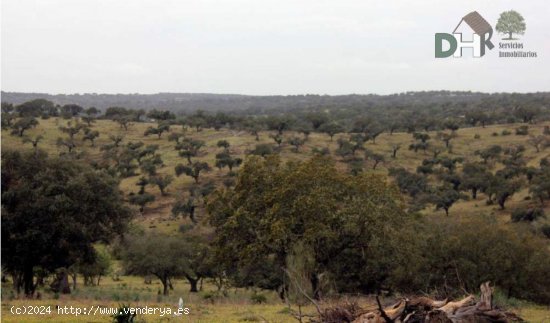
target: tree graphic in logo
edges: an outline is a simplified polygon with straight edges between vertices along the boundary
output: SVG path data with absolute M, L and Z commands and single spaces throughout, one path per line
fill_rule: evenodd
M 508 38 L 502 38 L 505 40 L 513 40 L 513 34 L 519 34 L 523 35 L 526 29 L 526 25 L 523 18 L 521 14 L 513 10 L 502 12 L 500 16 L 496 25 L 496 31 L 502 34 L 508 34 Z

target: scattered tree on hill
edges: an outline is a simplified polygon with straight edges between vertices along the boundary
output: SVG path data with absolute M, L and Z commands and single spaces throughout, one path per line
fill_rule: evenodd
M 129 201 L 131 204 L 138 205 L 139 207 L 139 212 L 143 214 L 145 206 L 150 203 L 151 203 L 155 200 L 155 196 L 149 193 L 144 192 L 144 193 L 130 195 L 129 197 Z
M 270 138 L 272 138 L 278 146 L 279 147 L 280 147 L 283 141 L 283 137 L 280 133 L 270 134 Z
M 519 181 L 515 180 L 510 180 L 506 179 L 502 176 L 494 175 L 489 182 L 486 192 L 488 196 L 488 202 L 491 203 L 496 200 L 501 209 L 504 209 L 506 201 L 515 194 L 519 190 L 521 186 Z
M 498 145 L 493 145 L 489 147 L 482 150 L 478 150 L 473 154 L 478 155 L 482 158 L 484 163 L 487 164 L 489 160 L 495 159 L 499 159 L 501 152 L 502 154 L 502 147 Z
M 156 126 L 158 127 L 148 127 L 146 131 L 144 132 L 144 136 L 148 136 L 152 134 L 156 134 L 158 136 L 159 140 L 164 132 L 169 132 L 170 130 L 170 125 L 166 123 L 160 123 Z
M 543 149 L 550 145 L 550 139 L 547 138 L 549 137 L 542 135 L 538 135 L 540 136 L 531 136 L 528 140 L 527 142 L 535 148 L 537 153 L 539 153 L 541 149 Z
M 217 147 L 222 148 L 225 150 L 228 150 L 230 146 L 230 143 L 226 140 L 219 140 L 217 143 Z
M 219 168 L 220 170 L 225 167 L 228 167 L 230 172 L 232 171 L 233 167 L 237 167 L 242 163 L 242 159 L 240 158 L 236 158 L 232 157 L 229 153 L 225 152 L 220 153 L 216 154 L 216 161 L 215 166 Z
M 372 167 L 373 171 L 377 167 L 379 163 L 384 162 L 385 160 L 384 156 L 378 153 L 375 153 L 368 151 L 365 154 L 365 158 L 373 161 L 373 165 Z
M 187 165 L 179 164 L 175 167 L 175 172 L 177 176 L 184 174 L 191 177 L 195 180 L 195 184 L 199 182 L 199 177 L 201 172 L 210 170 L 210 166 L 205 162 L 199 162 L 197 161 L 188 166 Z
M 84 111 L 84 108 L 76 104 L 68 104 L 64 105 L 60 108 L 61 114 L 64 118 L 69 119 L 77 116 Z
M 205 146 L 205 142 L 201 140 L 197 140 L 189 138 L 184 138 L 180 143 L 176 144 L 175 148 L 178 152 L 181 157 L 185 157 L 187 159 L 188 163 L 188 164 L 192 164 L 191 157 L 196 157 L 199 153 L 200 149 Z
M 443 186 L 443 187 L 438 188 L 432 193 L 430 198 L 432 203 L 436 206 L 436 210 L 443 209 L 446 215 L 449 216 L 449 210 L 455 202 L 456 203 L 461 197 L 459 192 L 452 188 L 447 187 Z
M 169 111 L 163 110 L 159 110 L 153 109 L 147 113 L 147 117 L 152 119 L 161 120 L 171 120 L 176 119 L 176 118 L 175 114 Z
M 36 99 L 29 101 L 25 102 L 15 107 L 15 111 L 17 112 L 19 116 L 23 118 L 32 117 L 39 117 L 45 113 L 52 114 L 51 111 L 57 110 L 53 102 L 43 99 Z
M 12 129 L 11 133 L 12 135 L 16 135 L 20 137 L 23 137 L 25 131 L 32 128 L 36 127 L 38 125 L 38 121 L 35 118 L 31 117 L 23 117 L 15 122 L 11 127 Z
M 471 192 L 472 199 L 476 200 L 478 191 L 484 191 L 487 189 L 491 174 L 489 173 L 485 164 L 477 163 L 466 163 L 463 167 L 460 189 L 472 191 Z
M 128 129 L 132 124 L 132 118 L 129 116 L 118 116 L 112 119 L 120 125 L 120 128 L 123 128 L 126 132 Z
M 298 137 L 294 136 L 289 139 L 288 138 L 288 143 L 293 146 L 294 146 L 293 150 L 296 154 L 298 152 L 300 147 L 305 144 L 305 139 Z
M 91 129 L 87 128 L 84 131 L 83 141 L 88 140 L 91 142 L 91 146 L 94 147 L 95 145 L 95 139 L 99 137 L 99 132 L 96 130 L 92 131 Z
M 342 133 L 346 130 L 339 124 L 334 122 L 329 122 L 331 123 L 325 123 L 320 126 L 318 130 L 330 136 L 330 140 L 333 141 L 333 137 L 338 133 Z
M 156 175 L 158 176 L 153 176 L 149 178 L 149 183 L 157 186 L 161 192 L 162 196 L 166 195 L 165 189 L 173 180 L 173 176 L 171 175 L 167 175 L 161 176 L 163 175 Z
M 35 138 L 25 137 L 23 139 L 23 143 L 31 143 L 34 149 L 36 150 L 38 147 L 39 142 L 43 139 L 43 137 L 42 135 L 38 135 L 34 137 Z
M 448 148 L 452 139 L 453 139 L 457 136 L 456 135 L 453 131 L 452 133 L 439 132 L 437 135 L 439 139 L 445 143 L 445 147 Z
M 196 210 L 195 200 L 191 197 L 190 197 L 183 201 L 180 201 L 182 200 L 176 202 L 172 208 L 171 212 L 173 216 L 177 216 L 181 214 L 185 216 L 185 215 L 189 216 L 190 220 L 194 223 L 197 223 L 197 219 L 195 217 L 195 208 Z
M 401 147 L 401 145 L 399 144 L 393 144 L 392 147 L 392 158 L 396 158 L 397 152 Z
M 60 147 L 65 147 L 67 150 L 70 155 L 77 146 L 75 141 L 71 138 L 63 138 L 59 137 L 56 142 L 56 145 Z
M 264 157 L 268 155 L 273 154 L 274 150 L 273 151 L 273 146 L 269 144 L 259 144 L 255 146 L 255 147 L 251 152 L 250 150 L 250 154 Z

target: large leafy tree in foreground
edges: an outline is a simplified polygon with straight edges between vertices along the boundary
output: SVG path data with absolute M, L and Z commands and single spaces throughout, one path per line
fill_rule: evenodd
M 123 233 L 132 214 L 125 205 L 116 180 L 105 173 L 94 170 L 88 166 L 74 161 L 55 158 L 50 158 L 42 151 L 23 153 L 15 151 L 4 151 L 2 155 L 1 185 L 2 189 L 2 266 L 15 277 L 17 288 L 23 287 L 26 295 L 33 295 L 38 279 L 34 280 L 37 269 L 42 273 L 51 273 L 60 268 L 67 268 L 74 264 L 93 263 L 96 255 L 92 243 L 102 240 L 107 241 L 114 235 Z
M 209 198 L 210 221 L 216 230 L 215 251 L 219 262 L 225 265 L 227 272 L 236 283 L 242 285 L 258 285 L 269 288 L 280 287 L 281 277 L 292 269 L 288 260 L 303 257 L 311 259 L 304 275 L 308 277 L 313 296 L 319 296 L 322 277 L 332 277 L 331 282 L 341 291 L 373 291 L 382 287 L 389 272 L 400 262 L 405 262 L 405 254 L 399 254 L 397 246 L 404 235 L 398 233 L 408 219 L 402 207 L 397 189 L 387 184 L 382 177 L 366 173 L 356 177 L 338 172 L 333 161 L 325 157 L 316 157 L 306 162 L 296 162 L 282 163 L 276 155 L 263 158 L 254 156 L 249 158 L 239 173 L 239 177 L 234 189 L 214 192 Z M 300 254 L 294 253 L 299 248 Z

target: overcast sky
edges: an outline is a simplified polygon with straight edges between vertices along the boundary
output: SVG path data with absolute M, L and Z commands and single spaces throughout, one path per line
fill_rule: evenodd
M 416 90 L 468 90 L 490 92 L 525 92 L 550 91 L 550 3 L 546 0 L 515 1 L 499 0 L 442 1 L 438 0 L 394 1 L 344 0 L 95 0 L 2 0 L 1 27 L 1 88 L 5 91 L 24 91 L 58 93 L 127 93 L 194 92 L 252 94 L 305 94 L 392 93 Z M 498 49 L 494 49 L 482 58 L 445 59 L 434 59 L 434 33 L 451 32 L 465 14 L 476 9 L 494 28 L 500 12 L 512 9 L 521 12 L 528 28 L 521 40 L 526 50 L 537 51 L 538 58 L 498 58 Z M 497 45 L 502 35 L 493 35 L 493 42 Z

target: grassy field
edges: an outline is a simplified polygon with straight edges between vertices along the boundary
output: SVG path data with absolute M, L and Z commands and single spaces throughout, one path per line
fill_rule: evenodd
M 2 284 L 2 322 L 108 322 L 110 318 L 103 316 L 74 316 L 53 314 L 41 317 L 10 314 L 11 306 L 33 305 L 86 306 L 116 306 L 122 303 L 134 306 L 165 306 L 176 307 L 179 297 L 183 298 L 185 306 L 190 308 L 191 315 L 183 317 L 161 317 L 150 315 L 141 318 L 149 322 L 291 322 L 296 321 L 288 314 L 288 310 L 273 292 L 260 291 L 267 297 L 267 304 L 253 304 L 250 298 L 254 292 L 250 290 L 230 290 L 228 297 L 215 298 L 212 292 L 214 287 L 206 282 L 200 293 L 188 293 L 189 286 L 185 280 L 176 280 L 170 297 L 158 295 L 161 286 L 157 279 L 151 284 L 144 284 L 143 278 L 123 276 L 119 282 L 109 277 L 104 278 L 100 286 L 92 287 L 79 286 L 71 295 L 57 296 L 42 290 L 42 300 L 28 300 L 16 299 L 9 283 Z M 537 166 L 541 158 L 550 157 L 550 149 L 536 152 L 535 148 L 527 144 L 528 136 L 513 135 L 518 123 L 477 128 L 465 128 L 457 131 L 457 136 L 452 142 L 452 153 L 445 151 L 440 156 L 463 157 L 467 160 L 478 160 L 473 151 L 497 144 L 505 147 L 522 143 L 527 149 L 524 154 L 530 165 Z M 168 134 L 164 134 L 160 139 L 156 136 L 143 137 L 144 131 L 153 124 L 135 123 L 125 132 L 117 123 L 107 120 L 99 120 L 92 127 L 101 133 L 94 146 L 80 140 L 81 134 L 77 135 L 79 145 L 77 150 L 85 153 L 86 158 L 98 160 L 102 157 L 99 147 L 109 142 L 108 135 L 119 134 L 124 135 L 124 143 L 142 141 L 146 144 L 157 144 L 164 163 L 158 173 L 174 175 L 175 164 L 187 162 L 174 149 L 175 143 L 168 141 Z M 228 170 L 214 168 L 215 154 L 223 149 L 216 147 L 217 140 L 225 139 L 231 144 L 230 152 L 245 159 L 245 153 L 259 143 L 274 143 L 267 132 L 261 132 L 259 142 L 249 133 L 223 129 L 219 131 L 208 129 L 198 132 L 188 128 L 187 134 L 194 139 L 204 140 L 206 145 L 198 159 L 209 163 L 213 169 L 200 178 L 201 183 L 212 181 L 219 184 L 227 176 Z M 192 178 L 185 176 L 176 177 L 167 189 L 167 195 L 162 196 L 157 187 L 148 186 L 147 191 L 155 195 L 157 200 L 145 207 L 144 213 L 136 218 L 135 223 L 147 230 L 156 232 L 177 233 L 181 224 L 190 224 L 188 219 L 171 217 L 170 209 L 177 199 L 188 194 L 188 189 L 193 182 Z M 386 157 L 386 161 L 373 171 L 380 173 L 387 173 L 388 168 L 398 166 L 414 171 L 430 153 L 409 151 L 408 147 L 413 141 L 411 134 L 405 133 L 383 134 L 377 138 L 376 143 L 368 142 L 365 147 Z M 483 193 L 475 200 L 458 201 L 450 210 L 450 216 L 466 219 L 481 214 L 495 214 L 504 226 L 510 222 L 510 213 L 514 208 L 523 207 L 533 202 L 527 199 L 528 190 L 524 189 L 512 197 L 503 211 L 494 205 L 486 205 Z M 53 118 L 39 121 L 40 125 L 25 134 L 30 137 L 41 135 L 45 138 L 38 146 L 54 156 L 65 149 L 56 145 L 57 138 L 66 136 L 58 128 L 66 124 L 67 120 Z M 282 144 L 281 157 L 286 160 L 303 160 L 313 155 L 312 148 L 328 147 L 333 154 L 337 146 L 336 140 L 339 136 L 348 137 L 344 134 L 335 136 L 333 141 L 325 134 L 312 133 L 296 154 L 287 143 Z M 550 321 L 550 308 L 519 302 L 510 305 L 530 322 Z M 2 149 L 32 150 L 31 144 L 23 144 L 20 137 L 11 136 L 7 130 L 2 130 Z M 121 180 L 121 189 L 127 194 L 138 191 L 136 184 L 140 175 Z M 530 134 L 541 135 L 544 127 L 550 123 L 529 125 Z M 422 211 L 426 216 L 445 217 L 444 211 L 434 211 L 433 206 Z M 395 159 L 390 158 L 391 146 L 399 143 L 401 147 Z M 436 133 L 431 131 L 432 142 L 444 149 L 444 143 L 436 139 Z M 198 219 L 205 219 L 204 209 L 200 207 L 197 212 Z M 511 131 L 512 135 L 500 136 L 503 130 Z M 338 168 L 347 169 L 346 164 L 338 162 Z M 181 126 L 174 126 L 171 131 L 181 131 Z M 372 163 L 366 162 L 365 169 L 372 168 Z M 546 214 L 550 209 L 550 204 L 545 204 Z M 365 307 L 369 305 L 367 300 L 361 300 Z M 296 134 L 285 133 L 286 138 Z M 313 311 L 312 307 L 305 311 Z
M 266 297 L 267 302 L 263 304 L 254 304 L 250 298 L 255 292 L 251 290 L 235 289 L 229 290 L 227 297 L 212 297 L 214 286 L 208 283 L 204 283 L 203 290 L 198 293 L 188 293 L 189 285 L 184 280 L 176 280 L 170 296 L 157 295 L 161 287 L 157 280 L 145 285 L 142 277 L 123 276 L 120 281 L 114 281 L 110 278 L 104 278 L 100 286 L 87 287 L 79 286 L 72 294 L 56 296 L 42 289 L 42 300 L 14 299 L 9 285 L 4 284 L 2 290 L 2 322 L 107 322 L 111 321 L 110 315 L 105 314 L 87 315 L 82 314 L 78 316 L 59 312 L 56 307 L 72 306 L 81 310 L 100 307 L 107 308 L 114 308 L 123 303 L 133 307 L 170 308 L 175 311 L 180 297 L 184 300 L 184 307 L 189 308 L 189 314 L 177 317 L 167 314 L 161 317 L 160 313 L 147 315 L 138 315 L 137 322 L 274 322 L 297 322 L 290 314 L 287 305 L 281 302 L 274 292 L 257 291 Z M 550 319 L 550 307 L 535 305 L 515 300 L 501 300 L 497 297 L 496 302 L 519 314 L 528 322 L 545 322 Z M 41 315 L 23 315 L 11 314 L 15 309 L 24 306 L 43 306 L 51 308 L 51 314 Z M 372 298 L 362 297 L 353 298 L 365 309 L 375 309 L 375 304 Z M 311 306 L 307 306 L 302 309 L 305 314 L 315 314 L 315 309 Z M 321 306 L 330 306 L 334 303 L 326 303 Z M 388 304 L 394 300 L 384 300 Z

